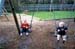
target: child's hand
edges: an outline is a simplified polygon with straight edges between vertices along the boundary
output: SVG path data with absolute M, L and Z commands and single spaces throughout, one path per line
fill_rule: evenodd
M 61 30 L 58 29 L 57 31 L 59 32 Z
M 24 25 L 23 27 L 25 27 Z
M 25 27 L 28 29 L 30 27 Z

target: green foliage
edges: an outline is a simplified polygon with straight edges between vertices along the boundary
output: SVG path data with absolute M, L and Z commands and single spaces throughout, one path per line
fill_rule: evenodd
M 0 49 L 6 49 L 2 46 L 0 46 Z

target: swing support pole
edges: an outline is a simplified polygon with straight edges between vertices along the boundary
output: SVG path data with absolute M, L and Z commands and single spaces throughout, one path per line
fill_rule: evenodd
M 75 23 L 75 19 L 74 17 L 74 21 Z
M 16 25 L 16 26 L 18 30 L 19 35 L 20 34 L 20 30 L 19 25 L 17 19 L 14 8 L 12 4 L 11 0 L 9 0 L 9 2 L 13 15 Z

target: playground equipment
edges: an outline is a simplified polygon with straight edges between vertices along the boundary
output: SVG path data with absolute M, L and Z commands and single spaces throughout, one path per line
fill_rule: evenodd
M 20 34 L 20 29 L 18 24 L 16 16 L 13 5 L 12 5 L 10 0 L 9 1 L 9 2 L 11 6 L 12 10 L 15 20 L 18 31 Z M 31 23 L 31 26 L 32 28 L 32 24 L 34 13 L 33 11 Z M 54 12 L 54 18 L 56 19 L 55 14 Z M 56 21 L 55 22 L 55 28 L 56 26 Z M 39 11 L 39 6 L 38 9 L 37 11 Z M 61 18 L 60 21 L 62 21 Z M 50 7 L 51 7 L 51 6 L 50 5 Z M 34 8 L 35 10 L 35 7 Z M 51 10 L 51 9 L 50 8 L 50 10 Z M 53 11 L 54 11 L 54 10 L 53 9 Z M 59 47 L 59 46 L 58 45 L 58 47 Z
M 7 16 L 7 11 L 4 6 L 4 4 L 5 0 L 0 0 L 0 16 L 5 16 L 5 18 L 9 21 L 8 17 Z
M 33 11 L 31 18 L 32 19 L 28 21 L 30 21 L 30 25 L 29 32 L 32 32 L 31 27 L 32 29 L 33 18 L 35 13 Z M 26 16 L 21 16 L 19 12 L 20 24 L 22 24 L 22 21 L 25 21 L 21 19 L 24 19 L 21 17 L 25 17 Z M 25 14 L 28 14 L 28 10 L 26 10 Z M 35 3 L 34 5 L 34 10 L 35 8 Z M 20 31 L 21 31 L 21 30 L 20 29 Z
M 9 0 L 9 3 L 13 14 L 16 25 L 16 26 L 18 30 L 19 36 L 20 34 L 20 30 L 19 25 L 17 19 L 14 8 L 12 4 L 11 0 Z
M 4 1 L 6 0 L 0 0 L 0 15 L 2 15 L 2 10 L 4 6 Z
M 11 8 L 14 18 L 18 31 L 19 35 L 21 31 L 20 30 L 17 18 L 15 12 L 13 5 L 11 1 L 12 0 L 9 0 L 9 1 Z M 33 12 L 30 25 L 30 29 L 31 29 L 33 20 L 34 12 Z M 19 13 L 20 18 L 20 22 L 22 22 L 21 19 L 21 15 Z M 34 8 L 35 10 L 35 7 Z
M 58 45 L 56 46 L 56 49 L 66 49 L 64 47 L 65 44 L 62 43 L 60 42 L 59 43 L 55 43 L 55 45 Z M 68 26 L 69 27 L 70 21 L 68 21 L 66 22 L 66 26 Z M 57 22 L 56 22 L 57 20 L 55 22 L 55 29 L 57 25 Z M 67 35 L 68 38 L 66 39 L 69 40 L 69 38 L 71 38 L 69 35 Z M 73 12 L 74 10 L 72 10 L 73 9 L 73 7 L 71 7 L 71 10 L 69 10 Z M 64 20 L 60 19 L 60 23 L 62 21 L 64 22 Z M 54 17 L 55 19 L 57 18 L 55 17 L 55 12 L 54 12 Z M 70 16 L 72 17 L 73 16 L 72 13 L 70 13 L 71 15 Z M 61 8 L 63 8 L 63 6 L 61 5 Z M 75 18 L 74 18 L 74 21 L 75 21 Z M 67 20 L 68 18 L 66 18 Z M 62 10 L 62 9 L 59 9 Z M 64 9 L 63 9 L 64 10 Z M 54 11 L 54 10 L 53 11 Z M 63 18 L 64 19 L 64 18 Z M 73 18 L 72 19 L 73 19 Z M 56 34 L 56 33 L 55 33 Z M 67 41 L 66 42 L 67 42 Z M 60 46 L 61 45 L 61 46 Z

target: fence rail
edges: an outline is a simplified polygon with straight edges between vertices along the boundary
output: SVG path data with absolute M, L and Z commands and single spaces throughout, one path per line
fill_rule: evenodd
M 75 10 L 75 4 L 26 4 L 28 5 L 23 5 L 15 8 L 18 8 L 18 10 Z M 9 10 L 9 8 L 7 6 L 6 8 Z

